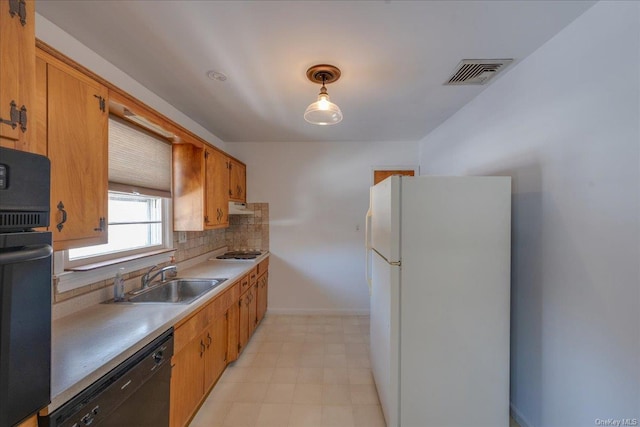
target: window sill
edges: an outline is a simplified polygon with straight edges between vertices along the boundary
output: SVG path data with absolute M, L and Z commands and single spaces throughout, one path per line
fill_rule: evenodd
M 129 261 L 136 260 L 170 252 L 174 252 L 176 250 L 172 248 L 167 248 L 163 249 L 122 257 L 100 262 L 93 263 L 75 267 L 65 268 L 65 271 L 89 271 L 104 267 L 111 266 L 116 264 L 120 264 Z
M 58 293 L 70 291 L 76 289 L 105 280 L 112 280 L 120 268 L 124 268 L 126 273 L 148 268 L 155 265 L 169 261 L 169 257 L 167 253 L 176 251 L 174 249 L 163 249 L 143 254 L 133 255 L 115 260 L 107 261 L 90 265 L 75 267 L 56 274 L 57 284 L 56 289 Z M 59 262 L 63 262 L 62 252 L 56 252 L 54 263 Z

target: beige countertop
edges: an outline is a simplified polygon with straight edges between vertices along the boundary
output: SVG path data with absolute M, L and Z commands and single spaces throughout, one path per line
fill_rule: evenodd
M 97 304 L 60 319 L 54 321 L 52 325 L 52 358 L 51 403 L 48 407 L 49 414 L 131 356 L 162 333 L 209 302 L 269 255 L 268 251 L 253 261 L 210 260 L 180 271 L 178 276 L 184 278 L 228 278 L 224 283 L 190 304 Z

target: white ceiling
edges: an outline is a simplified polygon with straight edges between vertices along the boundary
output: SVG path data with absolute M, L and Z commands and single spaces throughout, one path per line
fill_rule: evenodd
M 73 36 L 226 142 L 247 141 L 418 141 L 488 86 L 443 86 L 461 59 L 515 58 L 512 68 L 590 7 L 594 1 L 207 1 L 60 1 L 37 1 L 37 12 Z M 331 98 L 343 110 L 344 120 L 335 126 L 317 126 L 306 123 L 302 116 L 307 105 L 315 100 L 319 87 L 306 80 L 306 68 L 319 63 L 330 63 L 342 69 L 342 79 L 327 87 Z M 221 71 L 229 77 L 226 82 L 211 81 L 206 75 L 207 70 Z

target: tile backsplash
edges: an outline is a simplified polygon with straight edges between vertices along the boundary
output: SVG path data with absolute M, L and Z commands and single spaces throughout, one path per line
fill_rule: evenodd
M 269 207 L 268 203 L 246 203 L 247 211 L 253 212 L 253 214 L 243 215 L 229 215 L 230 225 L 225 234 L 226 245 L 230 250 L 241 249 L 256 249 L 264 251 L 269 250 Z
M 178 232 L 173 232 L 173 246 L 175 250 L 175 261 L 180 263 L 227 246 L 229 250 L 236 249 L 252 249 L 269 250 L 269 214 L 268 203 L 247 203 L 247 210 L 254 212 L 249 215 L 229 215 L 230 225 L 227 229 L 210 230 L 199 232 L 187 232 L 187 240 L 183 243 L 178 243 Z M 106 300 L 112 297 L 112 291 L 106 292 L 106 288 L 111 288 L 113 284 L 113 278 L 106 279 L 66 292 L 58 292 L 56 285 L 53 297 L 54 304 L 71 302 L 69 300 L 92 293 L 98 292 L 102 295 L 101 299 Z M 129 272 L 124 275 L 125 283 L 138 283 L 139 279 L 149 268 Z M 167 262 L 158 265 L 162 267 L 169 264 L 169 254 L 167 254 Z

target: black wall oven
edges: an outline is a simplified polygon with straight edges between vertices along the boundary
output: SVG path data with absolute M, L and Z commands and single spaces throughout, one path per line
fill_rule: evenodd
M 11 427 L 46 406 L 50 401 L 52 256 L 51 233 L 33 230 L 49 226 L 50 163 L 46 157 L 30 153 L 0 147 L 0 427 Z

